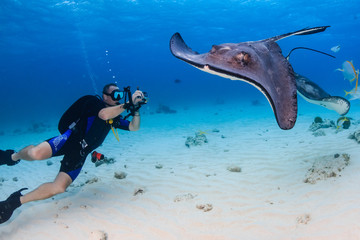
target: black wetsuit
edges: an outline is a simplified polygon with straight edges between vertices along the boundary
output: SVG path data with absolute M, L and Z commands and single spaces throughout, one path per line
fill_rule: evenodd
M 71 178 L 74 181 L 80 172 L 88 154 L 102 144 L 111 128 L 111 125 L 97 116 L 100 110 L 106 107 L 105 103 L 97 96 L 92 96 L 88 95 L 81 98 L 75 102 L 73 106 L 78 102 L 83 102 L 73 110 L 79 115 L 78 119 L 73 119 L 69 122 L 76 122 L 75 127 L 71 126 L 71 130 L 68 126 L 66 131 L 62 129 L 59 123 L 59 128 L 61 135 L 55 137 L 47 140 L 52 149 L 52 156 L 56 156 L 65 155 L 61 163 L 60 172 L 66 172 Z M 112 125 L 113 127 L 125 130 L 129 130 L 129 121 L 125 120 L 119 116 L 115 118 L 114 117 Z M 67 118 L 74 114 L 67 114 Z

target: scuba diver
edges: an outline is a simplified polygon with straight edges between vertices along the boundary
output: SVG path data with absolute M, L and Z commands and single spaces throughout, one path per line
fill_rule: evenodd
M 137 89 L 132 95 L 129 87 L 125 88 L 122 92 L 116 84 L 111 83 L 104 86 L 102 94 L 102 98 L 99 96 L 87 95 L 80 98 L 64 113 L 59 122 L 58 128 L 61 135 L 49 139 L 35 146 L 31 145 L 24 148 L 17 152 L 13 150 L 0 151 L 0 165 L 5 165 L 12 166 L 17 164 L 21 159 L 29 161 L 47 159 L 56 156 L 64 156 L 61 162 L 61 166 L 58 174 L 53 182 L 44 183 L 34 190 L 23 195 L 20 193 L 28 188 L 23 188 L 13 193 L 4 201 L 0 201 L 0 224 L 6 222 L 11 216 L 15 209 L 28 202 L 46 199 L 58 194 L 63 193 L 78 176 L 83 166 L 88 154 L 102 144 L 111 128 L 117 138 L 114 128 L 131 131 L 137 131 L 140 127 L 140 115 L 139 110 L 142 105 L 146 103 L 145 93 Z M 131 112 L 124 118 L 120 116 L 125 110 Z M 118 102 L 125 97 L 124 105 Z M 132 115 L 131 122 L 125 119 Z

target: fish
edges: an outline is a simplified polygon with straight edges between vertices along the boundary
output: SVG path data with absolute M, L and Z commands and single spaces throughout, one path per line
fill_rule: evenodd
M 344 79 L 349 81 L 352 82 L 358 79 L 359 71 L 360 70 L 355 70 L 355 68 L 352 61 L 344 61 L 342 65 L 342 69 L 338 68 L 337 67 L 336 71 L 341 71 L 343 73 Z
M 209 134 L 207 133 L 209 132 L 200 130 L 195 134 L 200 135 L 204 135 Z
M 355 87 L 350 91 L 348 91 L 344 90 L 345 94 L 345 96 L 351 95 L 350 96 L 352 97 L 348 100 L 350 101 L 357 100 L 355 99 L 360 99 L 360 91 L 357 91 L 356 87 Z
M 338 118 L 337 120 L 337 124 L 336 129 L 339 130 L 340 128 L 344 129 L 348 129 L 350 127 L 352 118 L 346 117 L 343 116 L 343 117 Z
M 343 72 L 344 79 L 349 81 L 351 82 L 355 81 L 355 87 L 353 90 L 349 92 L 346 92 L 345 90 L 346 95 L 347 95 L 351 92 L 354 94 L 358 93 L 357 92 L 358 85 L 359 71 L 360 70 L 355 70 L 355 68 L 352 61 L 344 61 L 342 65 L 343 69 L 335 69 Z M 357 97 L 352 100 L 357 99 L 358 99 Z
M 292 36 L 299 35 L 307 35 L 325 31 L 329 26 L 320 26 L 322 27 L 307 28 L 261 40 L 236 43 L 226 43 L 218 45 L 213 45 L 209 52 L 202 54 L 192 50 L 185 42 L 179 33 L 174 33 L 170 40 L 170 52 L 177 58 L 203 71 L 233 80 L 237 80 L 244 81 L 252 85 L 262 92 L 269 102 L 274 114 L 279 127 L 284 130 L 288 130 L 294 127 L 297 117 L 297 93 L 295 75 L 292 67 L 288 60 L 282 55 L 282 51 L 276 41 Z
M 333 47 L 332 46 L 331 51 L 332 51 L 336 53 L 340 51 L 340 45 L 338 45 Z
M 350 108 L 350 102 L 346 99 L 342 97 L 336 96 L 332 96 L 325 91 L 315 83 L 306 77 L 299 74 L 295 73 L 296 82 L 297 86 L 297 90 L 298 94 L 308 102 L 314 104 L 322 106 L 330 110 L 334 110 L 341 115 L 345 115 L 349 112 Z

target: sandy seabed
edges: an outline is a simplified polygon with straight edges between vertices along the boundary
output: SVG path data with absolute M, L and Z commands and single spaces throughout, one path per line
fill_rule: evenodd
M 279 129 L 268 105 L 245 108 L 223 106 L 211 108 L 179 110 L 177 114 L 151 114 L 145 111 L 142 117 L 142 129 L 137 132 L 120 132 L 120 144 L 111 133 L 98 151 L 115 160 L 114 164 L 104 164 L 97 167 L 88 159 L 80 175 L 65 193 L 47 200 L 29 203 L 21 206 L 7 223 L 0 225 L 0 240 L 47 239 L 187 239 L 202 240 L 229 239 L 278 239 L 333 239 L 360 239 L 360 154 L 358 142 L 347 138 L 349 134 L 360 129 L 360 125 L 353 124 L 350 129 L 337 132 L 333 129 L 324 129 L 325 136 L 316 137 L 308 129 L 316 114 L 299 114 L 296 125 L 292 130 L 284 131 Z M 0 166 L 0 200 L 6 199 L 9 194 L 23 187 L 33 189 L 43 182 L 52 181 L 58 171 L 61 157 L 51 159 L 52 165 L 48 165 L 46 161 L 32 162 L 23 161 L 14 167 Z M 1 148 L 20 148 L 32 143 L 37 143 L 58 133 L 53 130 L 48 132 L 15 134 L 10 132 L 0 136 Z M 209 141 L 203 145 L 186 147 L 185 142 L 188 136 L 195 136 L 196 131 L 201 131 Z M 337 114 L 324 112 L 323 116 L 336 120 Z M 120 179 L 113 176 L 123 172 L 127 178 Z

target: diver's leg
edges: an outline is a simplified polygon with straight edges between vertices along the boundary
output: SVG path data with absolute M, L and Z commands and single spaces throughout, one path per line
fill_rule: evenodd
M 35 160 L 43 160 L 51 157 L 52 155 L 52 149 L 50 145 L 47 141 L 45 141 L 35 146 L 33 145 L 28 146 L 22 149 L 18 152 L 13 153 L 12 156 L 12 160 L 15 161 L 21 159 L 30 161 Z
M 21 194 L 21 191 L 25 190 L 28 188 L 23 188 L 17 191 L 12 194 L 4 201 L 0 201 L 0 224 L 4 223 L 12 216 L 13 212 L 23 204 L 27 202 L 45 199 L 49 198 L 57 194 L 64 192 L 68 186 L 72 183 L 72 179 L 68 174 L 63 172 L 59 172 L 54 182 L 42 184 L 36 189 L 31 192 L 24 195 Z
M 45 183 L 41 185 L 37 188 L 31 192 L 24 195 L 20 197 L 21 204 L 22 204 L 33 201 L 46 199 L 58 194 L 63 193 L 72 182 L 71 178 L 67 173 L 63 172 L 59 172 L 57 176 L 54 181 L 54 182 Z

